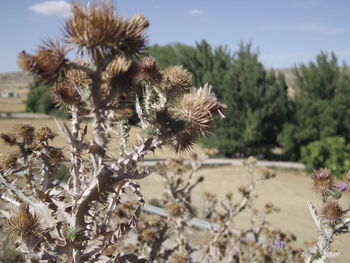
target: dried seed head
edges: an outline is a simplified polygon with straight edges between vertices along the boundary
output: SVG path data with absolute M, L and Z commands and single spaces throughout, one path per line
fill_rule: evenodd
M 147 34 L 146 36 L 145 31 L 149 26 L 149 22 L 147 18 L 146 18 L 141 14 L 136 14 L 128 23 L 125 35 L 125 38 L 123 39 L 124 45 L 121 46 L 121 48 L 124 52 L 126 55 L 130 56 L 138 54 L 141 51 L 146 47 L 147 43 Z
M 52 131 L 49 127 L 43 127 L 36 130 L 34 136 L 36 141 L 37 140 L 39 142 L 44 142 L 51 141 L 58 135 Z
M 58 82 L 55 85 L 51 90 L 54 96 L 54 98 L 57 104 L 62 105 L 79 105 L 81 101 L 81 100 L 80 96 L 75 86 L 69 81 L 65 79 Z
M 150 243 L 152 242 L 156 239 L 158 234 L 158 230 L 154 228 L 148 228 L 144 229 L 141 233 L 141 237 L 143 241 L 144 240 L 146 243 Z
M 37 76 L 40 80 L 48 82 L 56 81 L 59 77 L 64 64 L 66 60 L 65 58 L 66 52 L 65 48 L 61 47 L 57 41 L 47 40 L 49 41 L 44 42 L 44 45 L 39 47 L 36 55 L 30 55 L 23 51 L 19 54 L 18 63 L 19 67 L 23 70 L 33 74 Z
M 176 217 L 180 216 L 182 212 L 182 208 L 181 207 L 178 203 L 174 202 L 168 202 L 165 206 L 166 211 L 171 215 L 171 216 Z
M 148 225 L 153 226 L 157 226 L 163 223 L 164 223 L 164 221 L 160 216 L 156 215 L 147 215 L 145 219 L 145 220 L 147 224 Z
M 53 163 L 60 163 L 60 162 L 64 161 L 64 156 L 61 149 L 53 147 L 47 147 L 47 152 L 49 157 Z
M 158 66 L 154 58 L 150 57 L 144 57 L 140 60 L 139 65 L 139 72 L 137 76 L 137 81 L 143 85 L 154 85 L 159 82 L 160 82 L 162 78 L 162 74 L 158 71 Z
M 92 81 L 88 74 L 82 70 L 78 69 L 69 69 L 71 70 L 67 70 L 65 76 L 66 80 L 72 84 L 72 85 L 80 88 L 82 87 L 86 87 L 90 85 Z
M 18 153 L 13 152 L 8 154 L 7 154 L 1 157 L 0 163 L 3 170 L 4 169 L 13 169 L 17 168 Z
M 336 225 L 337 224 L 341 221 L 344 214 L 344 212 L 337 202 L 334 200 L 328 200 L 324 206 L 321 212 L 321 216 L 323 220 L 324 219 L 326 223 L 332 226 Z
M 215 115 L 219 115 L 223 117 L 222 113 L 226 106 L 227 105 L 220 104 L 214 94 L 211 93 L 211 86 L 206 84 L 203 88 L 195 89 L 189 93 L 182 96 L 177 102 L 172 110 L 175 117 L 185 121 L 188 127 L 191 131 L 191 133 L 195 132 L 195 133 L 203 135 L 207 135 L 210 131 L 212 124 L 213 118 Z
M 76 2 L 71 5 L 72 17 L 66 22 L 65 29 L 65 33 L 67 40 L 67 42 L 77 46 L 81 52 L 97 52 L 102 55 L 110 50 L 115 48 L 118 42 L 124 38 L 125 38 L 127 23 L 123 18 L 117 18 L 114 12 L 115 8 L 113 4 L 105 1 L 101 1 L 98 3 L 91 3 L 87 6 L 83 6 Z
M 332 191 L 334 187 L 334 178 L 332 175 L 330 170 L 323 168 L 320 169 L 312 173 L 311 178 L 313 179 L 314 183 L 313 187 L 316 192 L 320 194 L 324 197 L 326 197 L 332 195 Z
M 22 239 L 27 237 L 34 233 L 36 233 L 40 231 L 40 221 L 39 217 L 34 214 L 34 217 L 29 211 L 29 205 L 26 203 L 22 203 L 20 206 L 19 212 L 13 216 L 8 219 L 6 223 L 6 227 L 8 231 L 8 235 L 12 238 L 15 239 L 18 237 L 22 238 Z
M 5 143 L 11 146 L 17 145 L 16 144 L 16 135 L 14 134 L 6 134 L 2 133 L 0 136 L 1 138 L 4 142 Z
M 31 142 L 34 137 L 34 127 L 29 124 L 23 123 L 20 124 L 16 125 L 14 129 L 19 136 L 20 136 L 27 140 L 25 141 Z
M 118 76 L 118 74 L 127 72 L 130 68 L 132 64 L 132 61 L 125 58 L 121 56 L 118 56 L 118 57 L 111 61 L 107 66 L 105 70 L 102 74 L 102 80 L 106 82 L 112 81 L 111 80 L 111 79 L 117 76 Z
M 170 66 L 163 70 L 162 74 L 163 78 L 161 86 L 162 90 L 166 93 L 170 92 L 174 94 L 183 93 L 189 90 L 189 89 L 192 85 L 192 74 L 191 74 L 181 66 Z

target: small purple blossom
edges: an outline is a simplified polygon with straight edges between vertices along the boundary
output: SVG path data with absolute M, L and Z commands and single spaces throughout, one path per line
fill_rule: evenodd
M 343 192 L 349 189 L 349 188 L 348 184 L 342 181 L 339 181 L 341 182 L 337 182 L 339 183 L 336 185 L 338 189 L 339 190 Z
M 276 243 L 275 246 L 276 248 L 280 249 L 284 249 L 286 245 L 286 243 L 282 241 L 280 241 Z

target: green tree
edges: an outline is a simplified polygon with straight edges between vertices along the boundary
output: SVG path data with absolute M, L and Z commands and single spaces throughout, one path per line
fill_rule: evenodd
M 306 170 L 309 172 L 315 169 L 326 167 L 332 171 L 332 174 L 336 175 L 337 177 L 341 177 L 347 171 L 350 166 L 350 146 L 347 144 L 345 144 L 345 139 L 338 136 L 332 137 L 326 137 L 318 141 L 312 142 L 306 146 L 301 148 L 301 160 L 306 166 Z
M 27 96 L 26 103 L 26 111 L 31 112 L 44 113 L 48 113 L 52 111 L 55 107 L 52 101 L 52 96 L 50 91 L 48 87 L 41 83 L 36 81 L 33 81 L 29 86 L 29 92 Z
M 290 123 L 285 125 L 282 132 L 279 136 L 278 140 L 283 147 L 286 155 L 289 159 L 299 160 L 301 155 L 301 147 L 309 144 L 313 142 L 322 140 L 328 137 L 339 136 L 345 139 L 345 143 L 349 143 L 350 139 L 350 112 L 349 108 L 350 102 L 350 78 L 345 66 L 339 66 L 335 53 L 329 54 L 321 52 L 317 57 L 315 62 L 311 62 L 307 65 L 303 64 L 294 69 L 295 79 L 295 95 L 291 102 L 293 105 L 293 115 L 291 116 Z
M 222 85 L 217 86 L 216 92 L 222 97 L 223 102 L 227 104 L 226 118 L 222 121 L 218 121 L 214 135 L 205 143 L 210 146 L 214 146 L 218 148 L 219 152 L 226 156 L 257 154 L 261 153 L 266 154 L 270 153 L 271 149 L 277 145 L 277 136 L 288 116 L 289 112 L 287 96 L 287 87 L 284 76 L 273 71 L 267 71 L 259 61 L 258 54 L 252 51 L 252 45 L 241 43 L 238 50 L 234 55 L 232 59 L 232 65 L 227 69 L 226 74 L 222 74 Z
M 61 110 L 57 109 L 53 101 L 53 98 L 49 87 L 46 85 L 38 81 L 34 81 L 28 86 L 29 90 L 26 101 L 26 111 L 29 112 L 52 114 L 59 117 L 67 117 L 67 112 L 66 114 L 64 110 Z

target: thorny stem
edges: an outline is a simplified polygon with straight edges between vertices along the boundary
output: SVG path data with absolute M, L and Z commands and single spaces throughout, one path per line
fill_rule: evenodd
M 71 144 L 71 152 L 72 164 L 71 173 L 73 177 L 73 192 L 76 198 L 78 198 L 78 194 L 79 196 L 81 192 L 81 182 L 80 178 L 83 170 L 82 163 L 81 151 L 79 146 L 81 139 L 79 133 L 80 128 L 79 115 L 79 111 L 78 106 L 74 105 L 71 107 L 72 119 L 71 117 L 71 122 L 72 136 L 74 140 Z

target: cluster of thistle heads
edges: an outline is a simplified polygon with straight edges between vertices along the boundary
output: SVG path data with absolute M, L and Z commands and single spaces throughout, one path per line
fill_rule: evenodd
M 0 136 L 4 143 L 15 149 L 9 153 L 2 156 L 0 160 L 0 171 L 3 171 L 17 168 L 24 165 L 23 161 L 27 160 L 29 156 L 35 156 L 35 158 L 43 159 L 45 158 L 50 161 L 52 169 L 57 168 L 57 165 L 65 159 L 61 148 L 55 147 L 49 144 L 58 135 L 48 127 L 43 127 L 36 129 L 31 124 L 22 123 L 14 126 L 13 132 L 7 133 L 1 133 Z
M 311 176 L 314 183 L 313 187 L 315 192 L 320 195 L 324 204 L 320 214 L 325 223 L 331 226 L 334 226 L 342 221 L 346 211 L 342 209 L 338 202 L 338 200 L 342 197 L 343 193 L 348 192 L 349 188 L 348 183 L 341 181 L 336 182 L 335 177 L 332 175 L 330 170 L 323 168 L 313 172 Z
M 210 131 L 214 115 L 222 115 L 225 105 L 219 103 L 208 85 L 198 89 L 192 89 L 192 75 L 181 66 L 170 66 L 160 70 L 154 58 L 141 56 L 147 45 L 147 36 L 145 32 L 149 25 L 149 21 L 139 13 L 129 20 L 116 15 L 114 5 L 105 1 L 101 1 L 85 6 L 75 2 L 71 5 L 72 15 L 66 22 L 64 26 L 64 35 L 62 39 L 49 40 L 39 47 L 35 55 L 30 55 L 23 51 L 19 56 L 18 64 L 23 70 L 31 73 L 38 79 L 51 85 L 51 90 L 58 105 L 63 105 L 67 108 L 77 107 L 85 110 L 84 114 L 99 113 L 102 118 L 126 119 L 130 116 L 137 100 L 144 109 L 140 117 L 144 128 L 154 129 L 167 127 L 172 136 L 168 139 L 167 144 L 176 151 L 188 150 L 198 136 L 207 135 Z M 66 55 L 75 49 L 77 59 L 69 60 Z

